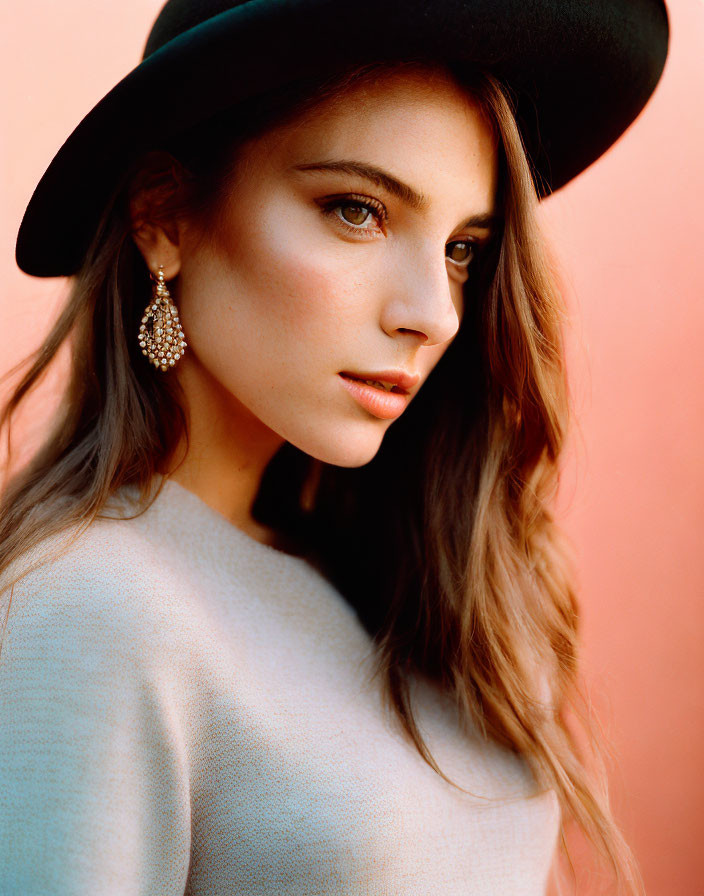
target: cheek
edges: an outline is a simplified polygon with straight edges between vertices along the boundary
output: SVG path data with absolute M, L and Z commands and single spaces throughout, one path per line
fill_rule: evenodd
M 266 329 L 275 327 L 284 342 L 293 338 L 310 344 L 316 337 L 339 338 L 343 322 L 353 323 L 361 311 L 359 275 L 354 273 L 348 258 L 334 248 L 328 235 L 309 215 L 290 213 L 276 209 L 247 230 L 239 233 L 224 248 L 235 285 L 233 301 L 245 305 L 256 318 L 266 317 Z

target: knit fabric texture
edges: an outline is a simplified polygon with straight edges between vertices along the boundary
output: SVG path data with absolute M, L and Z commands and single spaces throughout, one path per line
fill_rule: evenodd
M 427 679 L 415 675 L 411 691 L 420 728 L 439 767 L 467 793 L 448 784 L 426 764 L 382 702 L 380 684 L 371 676 L 373 644 L 350 604 L 309 562 L 256 541 L 179 484 L 168 480 L 152 506 L 138 518 L 96 520 L 56 558 L 57 537 L 20 561 L 45 560 L 0 597 L 0 623 L 8 613 L 0 660 L 0 892 L 5 896 L 113 894 L 117 896 L 287 896 L 354 896 L 543 896 L 556 845 L 561 813 L 555 791 L 538 789 L 524 759 L 461 725 L 452 701 Z M 129 504 L 129 488 L 117 497 Z

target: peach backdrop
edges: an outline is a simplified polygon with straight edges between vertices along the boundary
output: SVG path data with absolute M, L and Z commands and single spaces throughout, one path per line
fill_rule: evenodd
M 637 121 L 599 162 L 540 207 L 543 223 L 563 263 L 572 323 L 568 332 L 572 391 L 577 418 L 561 491 L 560 515 L 573 542 L 579 565 L 585 663 L 595 706 L 619 758 L 611 778 L 616 812 L 643 868 L 649 896 L 703 894 L 704 779 L 701 760 L 704 741 L 704 653 L 701 648 L 704 631 L 704 52 L 704 1 L 670 0 L 671 52 L 657 91 Z M 5 372 L 35 346 L 61 304 L 66 281 L 27 278 L 14 265 L 14 239 L 26 202 L 54 152 L 90 107 L 135 64 L 161 0 L 123 0 L 119 2 L 24 0 L 23 4 L 0 3 L 0 119 L 4 123 L 0 154 L 0 374 Z M 60 375 L 34 406 L 24 443 L 41 433 Z M 588 881 L 584 893 L 596 892 Z

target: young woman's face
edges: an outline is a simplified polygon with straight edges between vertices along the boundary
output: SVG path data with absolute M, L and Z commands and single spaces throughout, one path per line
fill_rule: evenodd
M 312 115 L 247 144 L 223 207 L 221 220 L 207 239 L 187 224 L 179 242 L 180 264 L 177 299 L 188 348 L 179 368 L 187 381 L 199 377 L 218 398 L 219 414 L 240 416 L 248 431 L 260 425 L 318 459 L 339 466 L 360 466 L 375 457 L 385 432 L 421 387 L 457 333 L 463 313 L 463 285 L 477 245 L 491 235 L 485 219 L 493 214 L 497 172 L 496 149 L 488 127 L 465 94 L 448 79 L 396 73 L 348 91 L 341 100 L 320 105 Z M 391 376 L 390 370 L 407 374 L 406 396 L 353 383 L 345 374 L 372 379 Z

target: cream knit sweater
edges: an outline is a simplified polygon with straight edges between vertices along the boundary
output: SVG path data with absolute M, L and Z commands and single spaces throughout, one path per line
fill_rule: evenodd
M 0 895 L 5 896 L 173 896 L 177 894 L 339 896 L 542 896 L 557 840 L 559 809 L 555 791 L 539 792 L 523 760 L 501 748 L 460 732 L 450 701 L 424 679 L 412 680 L 421 728 L 442 771 L 474 794 L 462 793 L 441 779 L 421 758 L 383 709 L 378 686 L 369 681 L 371 640 L 341 594 L 306 561 L 257 542 L 178 484 L 170 480 L 150 509 L 137 519 L 96 521 L 60 558 L 47 562 L 15 585 L 0 658 Z M 0 598 L 0 626 L 7 610 L 8 593 Z

